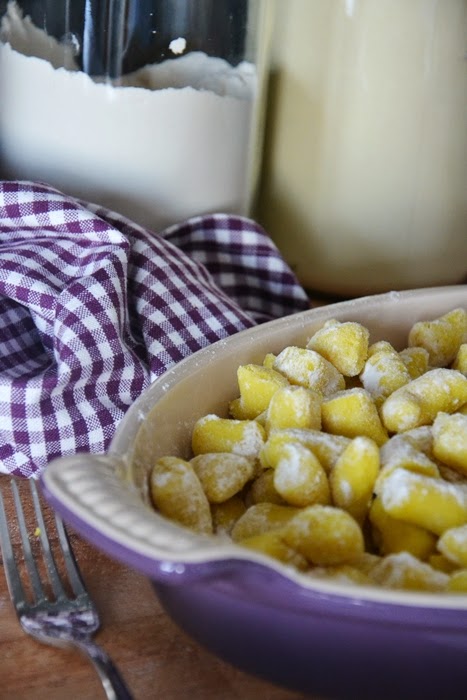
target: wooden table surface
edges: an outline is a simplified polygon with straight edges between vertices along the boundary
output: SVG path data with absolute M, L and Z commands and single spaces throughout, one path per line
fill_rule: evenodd
M 162 609 L 149 583 L 144 577 L 107 557 L 75 534 L 70 533 L 74 550 L 84 579 L 100 614 L 101 628 L 94 639 L 104 647 L 120 670 L 136 700 L 255 700 L 259 697 L 265 700 L 298 700 L 304 696 L 274 686 L 238 671 L 201 648 L 176 627 Z M 5 700 L 98 700 L 106 697 L 91 664 L 77 652 L 53 648 L 39 643 L 22 632 L 11 603 L 3 571 L 0 571 L 0 699 Z M 0 476 L 0 482 L 9 520 L 14 520 L 9 477 Z M 27 482 L 18 482 L 21 489 L 28 488 Z M 14 543 L 19 538 L 13 530 Z

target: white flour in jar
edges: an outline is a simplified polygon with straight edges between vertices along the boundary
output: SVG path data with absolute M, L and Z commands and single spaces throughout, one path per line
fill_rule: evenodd
M 0 164 L 3 177 L 46 182 L 69 194 L 106 206 L 155 231 L 194 215 L 219 211 L 240 214 L 248 214 L 251 187 L 253 115 L 256 91 L 256 72 L 253 64 L 244 61 L 234 68 L 225 61 L 196 52 L 144 68 L 122 78 L 117 86 L 95 79 L 76 69 L 71 46 L 65 47 L 36 27 L 22 14 L 15 2 L 11 2 L 2 21 L 0 51 Z

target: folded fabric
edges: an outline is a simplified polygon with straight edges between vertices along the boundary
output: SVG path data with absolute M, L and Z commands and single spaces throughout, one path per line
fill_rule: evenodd
M 167 368 L 198 349 L 255 324 L 308 308 L 308 297 L 268 236 L 256 223 L 246 218 L 220 214 L 194 218 L 155 235 L 114 212 L 71 198 L 44 184 L 0 181 L 0 471 L 26 477 L 37 475 L 52 458 L 81 451 L 105 452 L 125 411 L 144 389 Z

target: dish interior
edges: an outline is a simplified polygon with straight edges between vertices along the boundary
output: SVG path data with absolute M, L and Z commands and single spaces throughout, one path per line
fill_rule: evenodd
M 201 351 L 180 363 L 153 384 L 129 411 L 112 444 L 112 452 L 125 455 L 124 477 L 148 504 L 147 473 L 156 459 L 167 454 L 187 458 L 191 457 L 191 435 L 194 424 L 199 417 L 213 413 L 225 418 L 229 401 L 238 395 L 236 371 L 239 365 L 245 363 L 261 363 L 267 352 L 277 353 L 287 345 L 304 345 L 312 334 L 331 318 L 361 322 L 371 331 L 370 341 L 388 340 L 398 349 L 406 348 L 408 332 L 416 321 L 434 318 L 458 306 L 467 306 L 467 286 L 404 292 L 396 292 L 315 309 L 247 330 Z M 306 587 L 356 596 L 356 587 L 312 580 L 271 559 L 214 536 L 202 536 L 189 532 L 155 514 L 159 527 L 167 531 L 168 537 L 177 539 L 177 533 L 184 535 L 173 551 L 174 561 L 205 562 L 229 559 L 250 560 L 267 566 Z M 383 590 L 362 586 L 357 596 L 387 601 L 395 600 L 424 605 L 432 597 L 436 605 L 467 608 L 467 596 L 437 595 Z M 154 549 L 153 556 L 161 555 Z

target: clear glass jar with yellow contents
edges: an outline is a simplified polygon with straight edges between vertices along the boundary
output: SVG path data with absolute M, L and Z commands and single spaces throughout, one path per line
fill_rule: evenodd
M 345 296 L 467 281 L 467 0 L 291 0 L 287 2 L 276 2 L 276 31 L 273 43 L 273 72 L 270 87 L 265 159 L 258 215 L 307 289 Z

